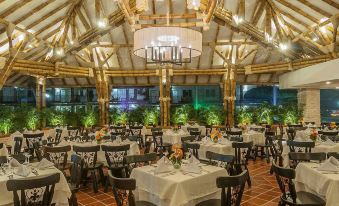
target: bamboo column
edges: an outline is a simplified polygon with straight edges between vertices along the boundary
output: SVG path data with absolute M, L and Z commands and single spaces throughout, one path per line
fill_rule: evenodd
M 163 69 L 160 68 L 159 71 L 159 98 L 160 114 L 161 126 L 164 126 L 164 102 L 163 81 L 162 82 L 163 74 Z
M 226 119 L 225 123 L 231 127 L 234 125 L 234 112 L 235 108 L 236 82 L 234 78 L 234 71 L 232 67 L 230 66 L 229 65 L 227 72 L 228 73 L 224 75 L 224 109 L 226 112 Z
M 43 78 L 36 78 L 36 107 L 39 111 L 44 108 L 46 107 L 46 80 Z
M 109 104 L 110 99 L 110 95 L 109 90 L 110 92 L 108 81 L 107 83 L 107 78 L 105 75 L 103 70 L 101 69 L 98 70 L 94 69 L 93 68 L 93 73 L 95 78 L 96 84 L 96 88 L 98 99 L 99 119 L 99 124 L 102 126 L 109 124 L 108 116 Z
M 169 64 L 164 66 L 160 68 L 159 69 L 159 93 L 160 91 L 159 100 L 160 110 L 161 126 L 169 126 L 170 124 L 170 95 L 171 79 L 170 74 L 171 72 Z

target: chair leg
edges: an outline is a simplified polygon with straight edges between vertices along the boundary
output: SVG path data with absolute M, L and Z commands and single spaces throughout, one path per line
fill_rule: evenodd
M 258 147 L 255 147 L 254 158 L 254 160 L 255 162 L 258 155 Z
M 77 197 L 76 198 L 76 193 L 72 192 L 72 194 L 69 200 L 69 205 L 72 206 L 78 206 Z
M 106 179 L 103 172 L 103 167 L 101 167 L 97 170 L 99 170 L 100 181 L 103 186 L 105 185 Z
M 108 191 L 108 183 L 109 185 L 108 177 L 107 177 L 104 188 L 104 192 L 107 193 Z
M 93 171 L 91 171 L 92 182 L 93 186 L 93 190 L 96 194 L 98 191 L 98 185 L 96 175 L 96 173 L 94 169 Z
M 248 169 L 245 165 L 245 168 L 248 172 L 248 176 L 247 183 L 250 188 L 251 186 L 251 177 Z

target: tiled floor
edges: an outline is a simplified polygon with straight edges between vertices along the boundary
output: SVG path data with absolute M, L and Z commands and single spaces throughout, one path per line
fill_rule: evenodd
M 243 197 L 242 206 L 255 206 L 259 205 L 268 206 L 277 206 L 280 194 L 276 181 L 274 176 L 269 174 L 270 165 L 263 161 L 257 160 L 256 162 L 250 161 L 249 164 L 249 169 L 252 180 L 252 186 L 250 189 L 246 184 L 246 188 Z M 113 196 L 111 189 L 106 193 L 103 192 L 103 188 L 100 188 L 100 190 L 97 194 L 92 192 L 91 183 L 88 188 L 84 188 L 77 194 L 79 205 L 93 206 L 110 205 L 116 205 Z

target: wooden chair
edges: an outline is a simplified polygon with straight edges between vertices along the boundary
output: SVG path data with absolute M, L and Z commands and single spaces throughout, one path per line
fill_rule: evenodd
M 40 143 L 44 134 L 43 132 L 41 133 L 31 133 L 33 134 L 24 133 L 23 136 L 25 138 L 28 151 L 32 156 L 33 158 L 34 156 L 34 149 L 33 144 L 37 142 Z
M 33 145 L 33 155 L 35 152 L 37 160 L 40 161 L 42 160 L 43 156 L 43 152 L 42 148 L 40 144 L 40 142 L 34 142 Z M 33 159 L 33 156 L 32 157 Z
M 249 176 L 247 170 L 245 170 L 240 174 L 235 176 L 217 177 L 216 183 L 217 187 L 222 189 L 221 194 L 221 199 L 211 199 L 200 203 L 195 206 L 240 206 L 244 190 L 245 184 Z
M 196 143 L 192 143 L 187 142 L 183 143 L 183 148 L 185 153 L 189 153 L 199 160 L 199 156 L 198 152 L 200 148 L 200 144 Z
M 0 167 L 1 167 L 5 164 L 7 163 L 7 157 L 5 156 L 0 156 Z
M 142 137 L 141 131 L 142 133 L 143 126 L 129 126 L 129 133 L 131 136 L 135 136 L 140 147 L 143 148 L 144 146 L 143 135 Z
M 293 179 L 295 178 L 295 170 L 293 169 L 285 168 L 277 166 L 276 166 L 274 162 L 272 165 L 273 171 L 275 174 L 278 185 L 282 195 L 281 194 L 279 205 L 301 206 L 325 206 L 326 202 L 318 196 L 311 193 L 305 192 L 304 191 L 296 192 L 296 191 Z
M 292 141 L 288 140 L 287 143 L 288 147 L 289 145 L 290 152 L 311 152 L 312 148 L 316 147 L 315 146 L 315 142 L 312 141 L 308 142 L 302 142 Z
M 13 202 L 15 206 L 19 206 L 34 205 L 47 206 L 51 205 L 52 200 L 54 193 L 55 184 L 59 182 L 60 178 L 60 174 L 56 172 L 56 174 L 40 176 L 25 178 L 8 180 L 6 183 L 7 189 L 9 191 L 13 191 Z M 22 194 L 19 196 L 18 191 Z
M 339 131 L 322 131 L 321 139 L 324 140 L 328 139 L 327 138 L 335 142 L 338 142 L 339 141 L 338 132 Z
M 234 156 L 232 155 L 228 155 L 220 154 L 209 151 L 206 152 L 206 157 L 209 161 L 209 163 L 208 164 L 216 166 L 225 168 L 227 170 L 228 174 L 232 176 L 233 175 L 237 173 L 235 173 L 234 164 Z
M 165 151 L 169 151 L 167 152 L 170 153 L 172 145 L 173 144 L 168 143 L 164 143 L 163 140 L 163 132 L 161 131 L 153 131 L 152 133 L 153 137 L 154 151 L 160 154 L 161 157 Z M 160 153 L 159 151 L 160 149 Z
M 23 140 L 23 138 L 18 136 L 14 137 L 14 146 L 13 151 L 14 155 L 18 155 L 17 154 L 21 153 L 22 146 Z
M 139 167 L 147 165 L 149 165 L 157 160 L 157 154 L 155 153 L 150 153 L 146 154 L 136 155 L 131 155 L 125 156 L 125 161 L 128 166 L 127 173 L 127 177 L 129 177 L 133 169 Z
M 257 157 L 260 150 L 260 155 L 261 159 L 266 158 L 268 164 L 270 161 L 270 152 L 273 157 L 274 157 L 274 148 L 273 150 L 274 145 L 273 140 L 275 136 L 275 132 L 265 132 L 265 143 L 263 144 L 255 144 L 254 160 L 256 160 Z
M 68 152 L 71 151 L 71 146 L 69 145 L 65 146 L 51 147 L 48 146 L 44 147 L 44 157 L 50 161 L 54 163 L 55 167 L 64 172 L 67 167 L 67 164 Z
M 117 178 L 112 175 L 110 171 L 109 174 L 109 181 L 110 181 L 117 206 L 122 206 L 126 205 L 133 206 L 155 206 L 154 204 L 144 201 L 135 201 L 135 198 L 133 192 L 136 188 L 136 180 L 131 178 Z
M 78 127 L 74 127 L 68 126 L 67 129 L 69 137 L 76 137 L 80 136 L 80 128 Z
M 226 131 L 227 137 L 230 141 L 243 142 L 242 133 L 242 131 Z
M 296 133 L 295 129 L 291 128 L 287 128 L 286 131 L 288 139 L 289 140 L 293 141 L 296 135 Z
M 201 141 L 201 131 L 192 131 L 191 129 L 190 134 L 192 136 L 194 136 L 196 141 Z
M 191 127 L 187 127 L 187 132 L 191 133 L 189 132 L 193 131 L 199 131 L 199 128 Z
M 249 188 L 251 185 L 251 180 L 249 172 L 247 165 L 248 165 L 248 160 L 250 157 L 251 151 L 253 146 L 253 142 L 252 141 L 250 142 L 233 142 L 232 144 L 232 148 L 234 148 L 235 152 L 235 158 L 234 165 L 236 173 L 237 174 L 239 174 L 243 172 L 243 170 L 247 170 L 248 172 L 247 171 L 248 176 L 247 181 Z
M 181 141 L 183 145 L 184 142 L 194 142 L 196 140 L 195 137 L 196 136 L 184 136 L 186 137 L 181 137 Z
M 333 152 L 328 152 L 327 154 L 327 158 L 328 158 L 332 156 L 339 160 L 339 153 Z
M 298 163 L 302 162 L 317 161 L 320 163 L 321 162 L 325 160 L 326 160 L 326 153 L 321 152 L 319 153 L 307 153 L 293 152 L 289 152 L 289 158 L 292 163 L 290 166 L 290 167 L 295 169 L 298 164 Z
M 213 127 L 211 125 L 207 125 L 205 126 L 206 128 L 206 134 L 205 132 L 206 136 L 209 136 L 211 134 Z
M 69 205 L 72 206 L 76 206 L 78 205 L 77 201 L 76 194 L 80 189 L 81 178 L 83 170 L 84 162 L 83 158 L 81 156 L 74 154 L 71 157 L 72 166 L 71 167 L 71 175 L 68 184 L 72 193 L 72 194 L 69 200 Z
M 99 145 L 94 146 L 73 146 L 73 151 L 78 155 L 82 157 L 84 161 L 84 174 L 87 179 L 87 171 L 91 172 L 91 176 L 93 184 L 93 189 L 96 194 L 98 192 L 98 188 L 97 175 L 96 177 L 97 171 L 101 177 L 101 181 L 105 186 L 104 181 L 105 183 L 104 178 L 102 167 L 103 166 L 101 163 L 97 163 L 97 153 L 100 149 Z

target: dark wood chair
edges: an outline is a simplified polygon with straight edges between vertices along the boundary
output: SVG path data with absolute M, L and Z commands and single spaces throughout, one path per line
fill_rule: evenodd
M 82 157 L 84 161 L 84 166 L 83 171 L 84 169 L 83 176 L 85 178 L 87 178 L 87 173 L 90 171 L 93 184 L 93 189 L 96 194 L 98 192 L 98 188 L 97 173 L 100 175 L 102 184 L 105 185 L 104 180 L 103 169 L 102 171 L 103 164 L 101 163 L 97 163 L 97 153 L 100 149 L 100 148 L 99 144 L 95 146 L 73 146 L 73 151 L 78 155 Z
M 33 154 L 35 154 L 38 161 L 41 161 L 43 157 L 43 150 L 41 144 L 40 146 L 40 142 L 34 142 L 33 145 Z M 30 157 L 33 158 L 33 157 L 34 156 Z
M 54 166 L 63 172 L 67 169 L 67 164 L 68 152 L 71 151 L 71 146 L 69 145 L 65 146 L 51 147 L 48 146 L 44 147 L 44 157 L 50 161 L 54 163 Z
M 293 141 L 296 135 L 296 130 L 292 128 L 286 128 L 286 131 L 288 139 L 289 140 Z
M 136 188 L 136 180 L 131 178 L 117 178 L 112 175 L 110 171 L 109 173 L 109 179 L 111 186 L 112 184 L 113 195 L 114 195 L 117 206 L 122 206 L 126 205 L 133 206 L 155 206 L 154 204 L 144 201 L 135 201 L 135 198 L 133 192 Z
M 155 152 L 159 153 L 160 156 L 162 156 L 165 151 L 169 151 L 167 152 L 170 153 L 172 145 L 173 144 L 168 143 L 164 143 L 163 140 L 163 132 L 161 131 L 153 131 L 152 133 L 153 137 L 154 151 Z
M 339 160 L 339 153 L 333 152 L 328 152 L 327 154 L 327 158 L 328 158 L 332 156 Z
M 194 143 L 184 142 L 183 145 L 183 147 L 185 154 L 188 153 L 189 153 L 199 160 L 199 156 L 198 152 L 200 148 L 200 144 L 196 143 Z
M 187 127 L 187 131 L 190 133 L 192 131 L 199 131 L 199 128 L 189 127 Z
M 235 152 L 234 166 L 235 168 L 236 174 L 240 174 L 244 171 L 242 170 L 247 170 L 248 177 L 247 180 L 248 186 L 251 186 L 251 180 L 249 172 L 247 165 L 248 165 L 248 160 L 250 157 L 251 151 L 253 146 L 253 142 L 252 141 L 250 142 L 233 142 L 232 144 L 232 148 L 234 148 Z
M 232 176 L 232 175 L 236 174 L 234 167 L 234 156 L 232 155 L 228 155 L 215 153 L 210 151 L 207 151 L 206 153 L 206 157 L 209 161 L 209 163 L 208 164 L 224 168 L 227 170 L 228 174 Z
M 59 144 L 61 141 L 62 129 L 56 129 L 56 133 L 55 138 L 51 137 L 52 136 L 47 137 L 47 142 L 48 140 L 47 145 L 49 146 L 53 146 Z
M 191 129 L 190 134 L 192 136 L 194 136 L 196 141 L 201 141 L 201 131 L 192 131 Z
M 80 189 L 81 178 L 83 170 L 84 162 L 83 158 L 81 156 L 74 154 L 71 157 L 71 163 L 72 161 L 71 170 L 71 175 L 68 184 L 72 193 L 72 194 L 69 200 L 69 205 L 72 206 L 77 206 L 78 204 L 76 194 Z
M 30 134 L 28 133 L 24 133 L 23 136 L 24 137 L 26 141 L 26 145 L 29 153 L 34 157 L 34 149 L 33 144 L 37 142 L 40 143 L 44 134 L 43 132 L 39 133 L 34 133 Z
M 8 180 L 6 184 L 8 191 L 13 191 L 13 202 L 15 206 L 37 205 L 46 206 L 52 205 L 51 204 L 54 193 L 55 184 L 59 182 L 60 178 L 60 174 L 56 172 L 56 174 L 40 176 L 25 178 Z M 17 193 L 20 191 L 21 195 Z M 29 190 L 29 192 L 25 191 Z
M 128 177 L 129 177 L 133 169 L 139 167 L 152 164 L 153 161 L 154 163 L 157 159 L 157 154 L 155 153 L 146 153 L 148 154 L 134 155 L 129 155 L 125 157 L 126 164 L 128 165 L 127 176 Z
M 205 126 L 206 130 L 206 134 L 205 132 L 206 136 L 209 136 L 211 134 L 213 127 L 211 125 L 207 125 Z
M 222 189 L 221 194 L 221 199 L 211 199 L 200 203 L 195 206 L 240 206 L 244 190 L 245 184 L 249 176 L 247 170 L 245 170 L 240 174 L 235 176 L 217 177 L 216 183 L 217 187 Z
M 324 140 L 330 139 L 331 140 L 335 142 L 338 142 L 339 141 L 338 132 L 339 131 L 322 131 L 321 139 Z
M 195 137 L 196 136 L 184 136 L 186 137 L 181 137 L 181 141 L 183 145 L 184 142 L 194 142 L 196 140 Z
M 7 156 L 0 156 L 0 165 L 1 167 L 5 164 L 7 163 Z
M 255 144 L 254 159 L 255 161 L 258 156 L 259 151 L 260 153 L 261 160 L 262 159 L 266 158 L 268 164 L 270 161 L 270 154 L 274 157 L 275 155 L 273 147 L 274 147 L 273 139 L 275 138 L 275 132 L 265 132 L 265 143 L 263 144 Z
M 142 134 L 141 134 L 143 127 L 144 126 L 129 126 L 129 132 L 130 136 L 132 136 L 136 137 L 138 143 L 141 148 L 145 147 L 144 146 L 144 143 Z
M 18 136 L 17 136 L 15 137 L 14 138 L 14 143 L 13 154 L 17 155 L 17 154 L 21 153 L 22 146 L 23 140 L 23 138 Z
M 294 186 L 295 170 L 293 169 L 285 168 L 277 166 L 274 162 L 272 165 L 273 171 L 276 177 L 277 182 L 282 195 L 281 194 L 279 205 L 301 206 L 324 206 L 327 204 L 324 200 L 317 196 L 311 193 L 305 192 L 304 191 L 296 192 L 295 185 Z
M 230 141 L 243 142 L 242 131 L 226 131 L 227 137 Z
M 298 164 L 298 163 L 303 162 L 318 161 L 319 163 L 326 160 L 326 153 L 321 152 L 319 153 L 307 153 L 293 152 L 289 152 L 289 160 L 292 161 L 292 164 L 290 164 L 290 167 L 295 169 Z
M 315 147 L 315 142 L 312 141 L 308 142 L 301 142 L 288 140 L 287 143 L 288 147 L 289 145 L 290 152 L 310 152 L 313 150 L 311 149 Z
M 68 126 L 67 129 L 69 137 L 76 137 L 80 136 L 80 128 L 78 127 L 74 127 Z

